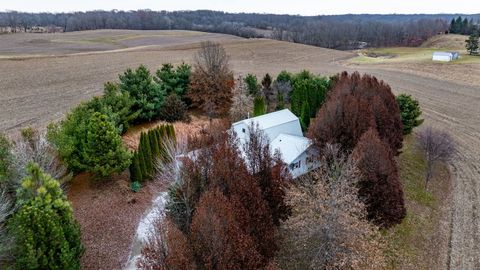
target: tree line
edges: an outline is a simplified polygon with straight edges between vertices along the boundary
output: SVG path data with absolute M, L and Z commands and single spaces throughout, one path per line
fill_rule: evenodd
M 7 26 L 25 31 L 35 26 L 53 26 L 61 28 L 64 32 L 101 29 L 167 30 L 175 29 L 184 30 L 194 30 L 230 34 L 248 38 L 257 37 L 267 37 L 329 48 L 342 49 L 349 49 L 361 47 L 366 45 L 374 47 L 385 46 L 416 46 L 435 34 L 448 31 L 449 27 L 448 22 L 454 15 L 358 15 L 312 16 L 284 15 L 245 13 L 229 13 L 205 10 L 191 11 L 155 11 L 149 10 L 121 11 L 114 10 L 110 11 L 97 11 L 62 13 L 44 13 L 0 12 L 0 26 Z M 469 18 L 478 19 L 478 16 L 470 15 Z

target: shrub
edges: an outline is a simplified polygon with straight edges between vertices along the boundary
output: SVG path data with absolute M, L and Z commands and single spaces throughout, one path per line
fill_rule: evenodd
M 419 104 L 417 100 L 413 99 L 411 95 L 403 94 L 396 97 L 396 98 L 400 111 L 402 121 L 403 125 L 403 134 L 405 135 L 410 134 L 415 127 L 419 126 L 423 123 L 424 119 L 418 119 L 422 113 Z
M 266 113 L 266 108 L 265 103 L 263 97 L 255 97 L 254 102 L 254 107 L 253 112 L 254 116 L 258 116 L 262 115 Z
M 199 107 L 207 114 L 210 119 L 218 115 L 223 115 L 227 113 L 231 106 L 233 93 L 234 81 L 233 73 L 230 69 L 229 64 L 229 59 L 224 48 L 220 44 L 211 42 L 203 42 L 200 49 L 195 56 L 194 70 L 191 75 L 188 97 L 192 100 L 192 105 Z
M 138 120 L 143 121 L 149 121 L 158 116 L 159 111 L 164 99 L 164 92 L 159 84 L 155 83 L 148 69 L 145 66 L 141 65 L 135 70 L 128 69 L 123 75 L 119 75 L 120 82 L 119 86 L 122 91 L 128 93 L 133 101 L 132 111 L 139 111 Z
M 363 134 L 354 150 L 352 154 L 357 163 L 361 176 L 359 182 L 359 196 L 365 204 L 368 213 L 367 217 L 376 224 L 383 227 L 388 227 L 400 223 L 406 214 L 403 195 L 403 191 L 394 157 L 387 143 L 380 139 L 377 132 L 373 129 L 370 129 Z
M 92 113 L 83 104 L 76 108 L 58 125 L 53 125 L 49 126 L 49 130 L 48 137 L 58 151 L 61 158 L 67 164 L 68 168 L 75 172 L 80 172 L 84 171 L 94 173 L 98 176 L 105 177 L 113 173 L 119 173 L 129 166 L 131 155 L 124 147 L 120 136 L 108 117 L 98 112 Z
M 257 78 L 255 75 L 251 74 L 247 74 L 244 79 L 244 81 L 247 87 L 249 96 L 250 95 L 255 96 L 259 95 L 259 87 L 258 83 Z
M 85 171 L 93 173 L 101 177 L 105 177 L 115 173 L 119 173 L 126 169 L 130 164 L 131 154 L 123 145 L 121 138 L 116 131 L 113 125 L 111 124 L 106 116 L 95 112 L 89 122 L 89 126 L 87 129 L 85 148 L 82 154 L 85 160 L 83 166 Z
M 137 181 L 133 182 L 131 182 L 130 186 L 132 191 L 135 192 L 135 193 L 140 191 L 141 187 L 141 183 Z
M 287 82 L 291 84 L 292 84 L 294 75 L 291 73 L 287 71 L 283 70 L 277 76 L 276 81 L 279 82 Z
M 21 269 L 80 269 L 80 258 L 83 253 L 83 249 L 80 239 L 80 228 L 78 224 L 74 219 L 72 209 L 60 186 L 59 182 L 43 172 L 38 165 L 32 163 L 28 167 L 28 172 L 29 176 L 22 181 L 22 186 L 18 192 L 18 200 L 19 208 L 12 218 L 9 227 L 15 237 L 16 243 L 15 253 L 16 263 L 16 268 Z
M 159 118 L 168 122 L 183 121 L 188 120 L 187 105 L 183 102 L 179 96 L 175 94 L 170 94 L 165 100 L 165 101 L 160 109 Z

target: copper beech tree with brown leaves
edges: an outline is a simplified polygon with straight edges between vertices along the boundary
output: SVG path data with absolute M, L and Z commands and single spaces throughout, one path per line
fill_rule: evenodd
M 402 147 L 403 136 L 402 123 L 399 108 L 391 89 L 387 84 L 369 75 L 361 75 L 357 72 L 350 74 L 343 72 L 334 78 L 333 87 L 325 104 L 321 108 L 317 114 L 308 131 L 308 135 L 320 149 L 327 143 L 337 143 L 341 145 L 343 150 L 350 151 L 355 147 L 361 137 L 369 128 L 373 128 L 377 130 L 380 138 L 386 142 L 396 155 Z
M 192 105 L 200 108 L 207 114 L 210 119 L 219 115 L 225 115 L 230 109 L 232 102 L 234 82 L 233 72 L 229 68 L 229 58 L 225 50 L 220 44 L 209 41 L 201 43 L 201 47 L 195 56 L 194 61 L 194 69 L 190 77 L 190 82 L 188 96 L 192 101 Z
M 361 175 L 358 183 L 359 187 L 359 197 L 365 203 L 368 214 L 367 218 L 379 226 L 384 227 L 388 227 L 400 223 L 406 214 L 403 195 L 403 191 L 393 153 L 388 144 L 380 139 L 376 130 L 372 128 L 362 135 L 352 154 L 353 158 L 355 159 Z
M 271 262 L 277 248 L 275 233 L 275 224 L 287 217 L 289 208 L 284 203 L 285 189 L 290 178 L 286 167 L 270 154 L 265 145 L 251 156 L 260 156 L 261 161 L 254 172 L 245 164 L 235 136 L 224 131 L 224 127 L 213 125 L 208 130 L 204 130 L 202 135 L 190 139 L 188 148 L 197 150 L 190 153 L 188 158 L 183 159 L 178 181 L 170 188 L 170 200 L 167 204 L 166 218 L 172 221 L 170 226 L 175 226 L 174 232 L 180 232 L 182 236 L 176 236 L 181 242 L 184 237 L 187 241 L 178 257 L 172 252 L 168 253 L 170 244 L 175 248 L 179 245 L 169 243 L 170 239 L 165 236 L 166 245 L 151 245 L 142 251 L 143 257 L 138 264 L 145 270 L 154 265 L 167 265 L 167 269 L 182 269 L 170 262 L 180 262 L 185 265 L 184 258 L 193 258 L 189 265 L 196 265 L 200 269 L 255 269 L 271 267 Z M 156 253 L 168 254 L 155 257 Z M 159 237 L 154 234 L 151 238 Z

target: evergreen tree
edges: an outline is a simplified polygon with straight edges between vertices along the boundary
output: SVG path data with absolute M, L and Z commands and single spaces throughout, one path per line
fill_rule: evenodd
M 149 174 L 146 163 L 145 159 L 144 154 L 140 149 L 140 147 L 139 146 L 139 150 L 137 153 L 139 164 L 141 176 L 141 181 L 144 181 L 148 179 L 150 174 Z
M 141 136 L 141 150 L 144 156 L 146 168 L 147 170 L 148 176 L 151 177 L 153 172 L 153 167 L 154 157 L 153 157 L 151 149 L 149 140 L 147 136 L 147 133 L 142 133 L 143 136 Z
M 418 119 L 422 113 L 418 101 L 412 98 L 412 96 L 404 94 L 402 94 L 398 96 L 397 95 L 396 100 L 399 106 L 402 121 L 403 125 L 403 133 L 404 135 L 412 133 L 413 128 L 418 126 L 422 124 L 424 120 L 422 119 Z
M 160 155 L 160 148 L 158 138 L 156 134 L 155 130 L 150 130 L 149 133 L 149 138 L 151 142 L 152 149 L 152 153 L 155 158 L 158 158 Z
M 247 74 L 244 80 L 247 86 L 248 91 L 250 95 L 255 96 L 259 95 L 259 87 L 258 83 L 257 78 L 255 75 L 251 74 Z
M 301 120 L 301 124 L 303 131 L 306 131 L 308 128 L 310 124 L 310 107 L 308 102 L 304 102 L 302 105 L 301 115 L 300 120 Z
M 103 177 L 109 176 L 113 173 L 120 173 L 130 165 L 131 159 L 131 153 L 124 147 L 120 136 L 115 128 L 109 120 L 108 117 L 100 113 L 97 112 L 92 115 L 87 128 L 85 147 L 82 154 L 86 162 L 82 165 L 86 171 L 94 173 L 98 176 Z
M 266 111 L 264 99 L 261 97 L 256 97 L 254 100 L 254 116 L 259 116 L 265 114 Z
M 132 108 L 133 111 L 139 111 L 138 120 L 145 121 L 149 121 L 158 116 L 159 111 L 164 99 L 164 91 L 159 84 L 155 83 L 149 71 L 145 66 L 142 65 L 135 70 L 128 69 L 124 74 L 119 76 L 120 82 L 119 86 L 122 91 L 127 92 L 134 101 Z
M 141 182 L 143 181 L 139 158 L 138 152 L 134 152 L 132 160 L 132 164 L 130 166 L 130 178 L 132 182 L 139 181 L 137 182 Z
M 273 101 L 274 95 L 273 90 L 271 86 L 272 82 L 272 80 L 271 76 L 267 73 L 262 80 L 261 85 L 262 83 L 262 92 L 264 99 L 266 107 L 267 112 L 269 112 L 271 109 Z
M 59 182 L 43 172 L 37 164 L 31 163 L 27 168 L 28 176 L 22 180 L 22 184 L 18 192 L 17 211 L 10 220 L 9 227 L 15 238 L 15 256 L 16 269 L 80 269 L 80 259 L 85 249 L 81 246 L 80 227 L 74 218 L 72 208 L 61 188 Z
M 282 93 L 278 92 L 277 95 L 277 103 L 276 110 L 283 110 L 285 107 L 284 95 Z
M 466 48 L 470 55 L 477 55 L 479 52 L 479 38 L 478 34 L 471 34 L 467 40 L 465 40 L 466 44 Z

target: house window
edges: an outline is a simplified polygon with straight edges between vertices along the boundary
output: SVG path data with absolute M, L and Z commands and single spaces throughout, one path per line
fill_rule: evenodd
M 246 133 L 246 132 L 245 128 L 242 128 L 242 132 L 245 133 Z
M 300 161 L 290 164 L 289 168 L 293 171 L 294 170 L 301 167 L 301 159 Z

